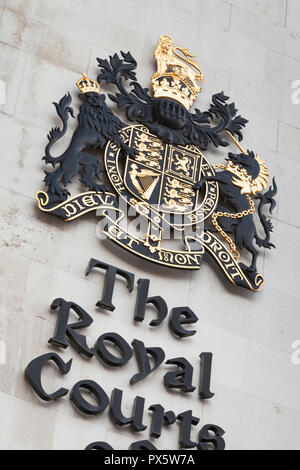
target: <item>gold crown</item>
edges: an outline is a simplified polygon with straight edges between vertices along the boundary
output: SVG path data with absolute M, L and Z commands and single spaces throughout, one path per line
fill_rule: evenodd
M 88 76 L 84 73 L 82 73 L 82 76 L 76 83 L 77 86 L 82 93 L 94 92 L 99 94 L 100 92 L 100 84 L 96 81 L 87 77 Z
M 203 73 L 198 64 L 195 60 L 190 58 L 196 57 L 191 54 L 189 50 L 173 45 L 172 39 L 167 36 L 160 36 L 160 38 L 154 54 L 157 62 L 157 70 L 152 79 L 153 92 L 155 97 L 164 97 L 173 99 L 181 103 L 187 110 L 191 107 L 197 95 L 201 90 L 197 81 L 203 82 L 204 78 Z M 181 51 L 182 56 L 176 52 Z

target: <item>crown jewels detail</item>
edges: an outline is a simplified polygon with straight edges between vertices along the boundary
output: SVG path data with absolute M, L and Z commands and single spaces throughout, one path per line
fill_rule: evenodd
M 152 84 L 154 96 L 160 98 L 164 97 L 173 99 L 181 103 L 187 110 L 191 107 L 197 95 L 201 90 L 197 82 L 204 82 L 203 73 L 196 61 L 192 59 L 194 57 L 189 50 L 173 45 L 172 39 L 167 36 L 160 36 L 158 44 L 155 50 L 155 56 L 157 63 L 157 70 L 152 79 Z M 183 54 L 179 56 L 178 51 Z
M 97 81 L 87 77 L 86 73 L 82 73 L 82 77 L 75 83 L 81 92 L 82 93 L 94 92 L 99 94 L 100 92 L 100 85 Z

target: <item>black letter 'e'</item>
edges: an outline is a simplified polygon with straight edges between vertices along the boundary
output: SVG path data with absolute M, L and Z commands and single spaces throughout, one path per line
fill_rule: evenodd
M 183 328 L 182 325 L 187 324 L 196 323 L 198 320 L 198 318 L 192 310 L 188 307 L 175 307 L 171 311 L 169 322 L 169 326 L 172 332 L 176 335 L 180 337 L 187 337 L 195 335 L 196 330 L 188 330 Z

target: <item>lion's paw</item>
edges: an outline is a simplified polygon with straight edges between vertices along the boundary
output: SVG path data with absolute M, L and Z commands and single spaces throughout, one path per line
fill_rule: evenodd
M 130 156 L 130 157 L 134 159 L 138 153 L 139 153 L 137 149 L 131 147 L 127 147 L 125 150 L 125 153 Z
M 60 199 L 64 199 L 70 196 L 70 192 L 66 189 L 62 188 L 57 184 L 49 184 L 48 188 L 48 192 L 53 195 L 57 195 Z
M 97 183 L 93 184 L 93 185 L 89 187 L 89 189 L 97 192 L 105 192 L 109 189 L 103 184 L 98 184 Z
M 54 168 L 55 166 L 55 158 L 50 156 L 45 156 L 41 159 L 43 160 L 47 163 L 45 164 L 51 164 Z

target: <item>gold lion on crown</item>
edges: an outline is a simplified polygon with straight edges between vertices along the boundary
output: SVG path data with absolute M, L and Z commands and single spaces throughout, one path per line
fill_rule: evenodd
M 153 89 L 155 97 L 164 97 L 174 99 L 182 104 L 189 110 L 197 94 L 201 92 L 201 89 L 197 82 L 204 82 L 203 72 L 196 61 L 191 58 L 195 57 L 188 49 L 182 48 L 174 45 L 172 40 L 168 35 L 160 36 L 159 41 L 154 53 L 157 64 L 157 70 L 152 79 Z M 181 52 L 184 56 L 180 56 L 177 51 Z

